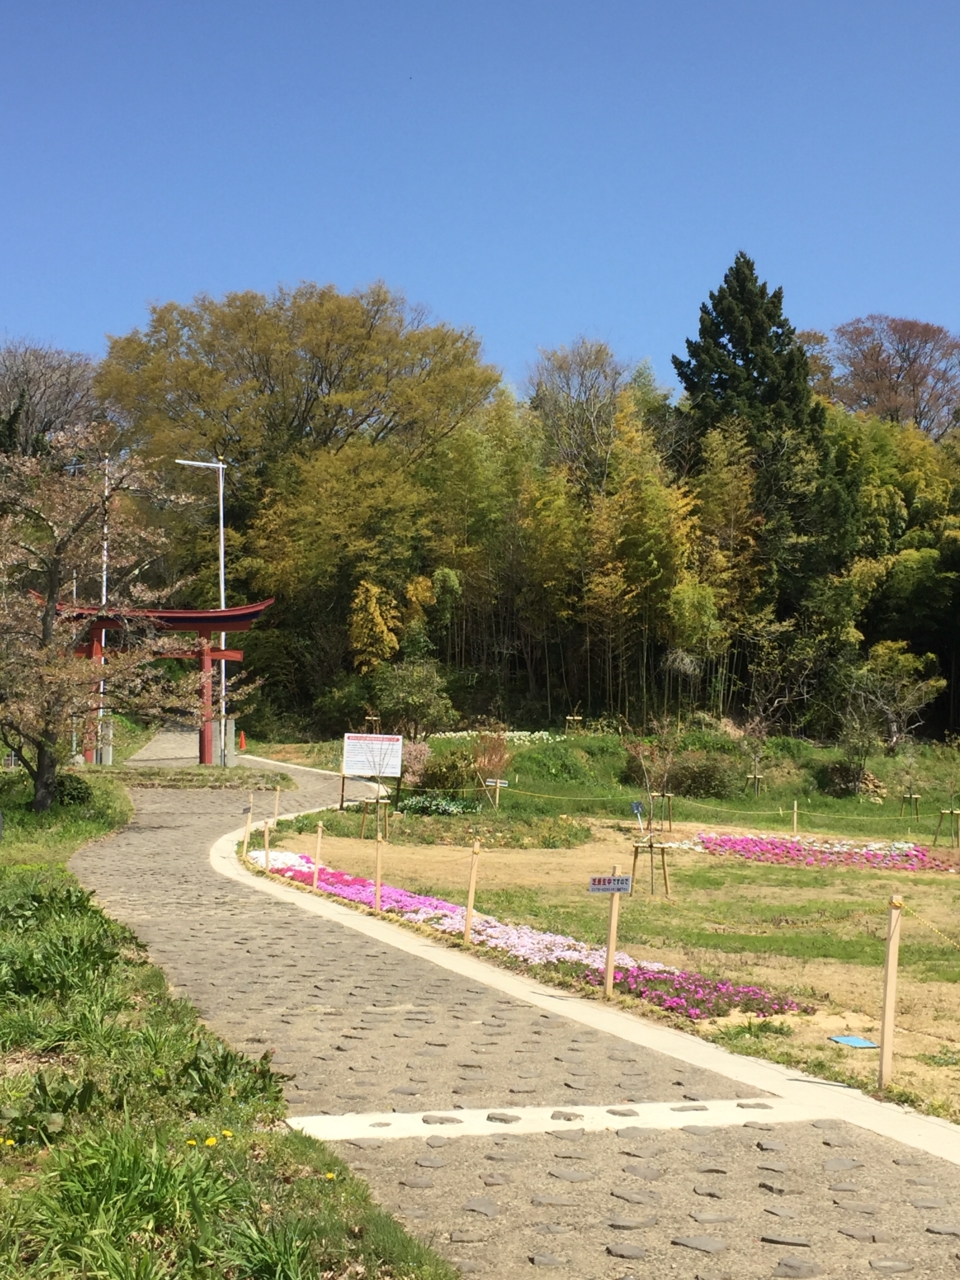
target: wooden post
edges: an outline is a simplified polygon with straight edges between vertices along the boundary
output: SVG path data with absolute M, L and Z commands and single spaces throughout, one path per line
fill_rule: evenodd
M 275 808 L 273 820 L 275 825 L 277 824 L 279 813 L 280 789 L 279 784 L 275 789 Z
M 264 867 L 266 873 L 270 871 L 269 829 L 269 820 L 265 820 L 263 829 L 265 858 Z
M 637 865 L 640 854 L 641 846 L 639 841 L 634 841 L 633 848 L 633 856 L 631 880 L 631 886 L 629 894 L 631 898 L 634 894 L 635 883 L 636 877 Z
M 368 812 L 368 807 L 369 801 L 365 800 L 363 802 L 360 836 L 361 841 L 364 838 L 365 828 Z
M 661 860 L 663 876 L 665 895 L 669 899 L 671 895 L 669 876 L 666 852 L 666 847 L 661 845 Z
M 798 801 L 795 799 L 793 803 L 793 827 L 792 825 L 793 834 L 797 835 L 798 829 Z
M 655 894 L 655 880 L 654 857 L 654 845 L 651 837 L 649 846 L 650 864 L 650 887 L 651 895 Z
M 607 998 L 611 998 L 613 993 L 614 974 L 620 894 L 614 892 L 610 897 L 610 907 L 605 968 L 605 994 Z M 621 874 L 621 868 L 618 864 L 613 867 L 612 875 L 617 876 Z
M 339 804 L 339 810 L 344 811 L 345 793 L 345 786 L 346 776 L 341 769 L 341 782 Z
M 380 831 L 378 828 L 376 838 L 376 860 L 375 883 L 375 900 L 374 907 L 376 912 L 380 914 L 381 908 L 382 857 L 382 840 Z
M 313 879 L 312 887 L 315 892 L 317 890 L 319 866 L 320 864 L 320 856 L 323 833 L 323 825 L 322 821 L 318 821 L 317 837 L 315 853 Z
M 880 1042 L 879 1085 L 882 1090 L 891 1082 L 893 1071 L 893 1047 L 895 1016 L 897 974 L 901 919 L 903 902 L 901 897 L 891 897 L 889 904 L 888 927 L 886 947 Z
M 253 805 L 253 794 L 251 791 L 249 798 L 243 843 L 243 856 L 246 857 L 248 849 L 251 830 Z
M 667 793 L 666 800 L 667 800 L 668 830 L 672 833 L 672 805 L 673 793 Z
M 477 880 L 480 849 L 480 840 L 475 839 L 473 844 L 464 929 L 464 943 L 469 944 L 471 940 L 472 921 Z
M 499 809 L 499 801 L 500 795 L 501 781 L 498 777 L 495 782 L 494 808 Z
M 385 840 L 389 840 L 389 807 L 390 803 L 389 799 L 385 799 L 379 802 L 383 805 L 383 832 Z
M 379 914 L 381 910 L 382 872 L 382 838 L 379 799 L 375 803 L 376 831 L 376 855 L 375 878 L 375 894 L 374 909 Z

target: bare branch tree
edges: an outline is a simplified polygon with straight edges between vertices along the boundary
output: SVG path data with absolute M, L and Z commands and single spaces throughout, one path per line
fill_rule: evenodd
M 868 410 L 885 419 L 897 422 L 911 421 L 937 439 L 960 420 L 960 338 L 939 325 L 876 314 L 852 320 L 834 330 L 832 353 L 837 369 L 833 384 L 836 398 L 849 408 Z
M 626 382 L 628 369 L 616 359 L 606 344 L 580 338 L 571 347 L 542 352 L 531 376 L 530 406 L 537 413 L 552 451 L 586 495 L 604 491 L 616 435 L 614 427 L 618 397 Z

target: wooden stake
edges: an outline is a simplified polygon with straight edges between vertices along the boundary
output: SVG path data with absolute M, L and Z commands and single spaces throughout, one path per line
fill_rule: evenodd
M 473 845 L 465 919 L 464 932 L 464 943 L 469 944 L 471 940 L 472 921 L 477 880 L 480 849 L 480 840 L 475 839 Z
M 793 803 L 793 834 L 797 834 L 798 830 L 798 801 L 795 799 Z
M 634 895 L 634 891 L 636 878 L 637 865 L 641 849 L 640 841 L 635 841 L 633 845 L 633 857 L 631 879 L 631 886 L 629 894 L 630 898 Z
M 891 1082 L 893 1071 L 893 1049 L 898 959 L 902 908 L 903 904 L 902 898 L 891 896 L 889 904 L 888 929 L 886 947 L 880 1043 L 879 1086 L 882 1090 Z
M 650 864 L 650 890 L 652 896 L 655 892 L 654 845 L 651 837 L 649 846 Z
M 364 799 L 363 806 L 360 835 L 361 840 L 364 838 L 365 828 L 368 812 L 368 801 Z
M 321 847 L 323 834 L 323 823 L 318 821 L 317 837 L 315 853 L 313 879 L 312 887 L 315 892 L 317 889 Z
M 243 845 L 243 856 L 246 857 L 248 849 L 251 830 L 253 803 L 253 792 L 249 793 L 249 805 L 248 805 Z
M 264 867 L 266 872 L 270 871 L 269 829 L 269 820 L 265 820 L 263 830 L 264 842 L 265 860 Z
M 604 988 L 606 997 L 611 999 L 613 992 L 614 972 L 615 964 L 614 959 L 616 951 L 620 893 L 610 894 L 610 908 L 605 968 L 605 984 Z M 616 876 L 620 875 L 622 867 L 618 864 L 613 867 L 612 875 Z
M 665 846 L 661 846 L 661 858 L 665 895 L 669 899 L 671 895 L 669 876 L 666 852 Z
M 375 911 L 380 914 L 381 908 L 382 855 L 382 840 L 379 828 L 376 837 L 376 861 L 375 884 Z
M 345 795 L 345 788 L 346 776 L 341 770 L 341 781 L 339 805 L 339 810 L 344 811 Z

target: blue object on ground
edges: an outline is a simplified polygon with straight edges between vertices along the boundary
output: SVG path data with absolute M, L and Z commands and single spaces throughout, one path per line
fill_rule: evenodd
M 634 815 L 640 817 L 643 813 L 643 804 L 639 801 L 635 801 L 631 803 L 631 808 Z
M 851 1047 L 858 1048 L 879 1048 L 878 1044 L 872 1041 L 856 1035 L 842 1035 L 828 1037 L 831 1041 Z

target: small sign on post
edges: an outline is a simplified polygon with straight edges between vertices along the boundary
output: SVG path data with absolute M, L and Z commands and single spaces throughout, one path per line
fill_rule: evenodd
M 620 894 L 630 892 L 632 880 L 631 875 L 621 875 L 621 866 L 615 865 L 610 876 L 595 876 L 590 879 L 589 889 L 590 893 L 604 893 L 610 895 L 610 909 L 607 941 L 604 990 L 607 998 L 612 998 L 613 988 Z
M 494 787 L 494 804 L 496 808 L 499 808 L 500 787 L 509 788 L 509 783 L 506 779 L 492 778 L 487 778 L 485 781 L 485 787 Z

